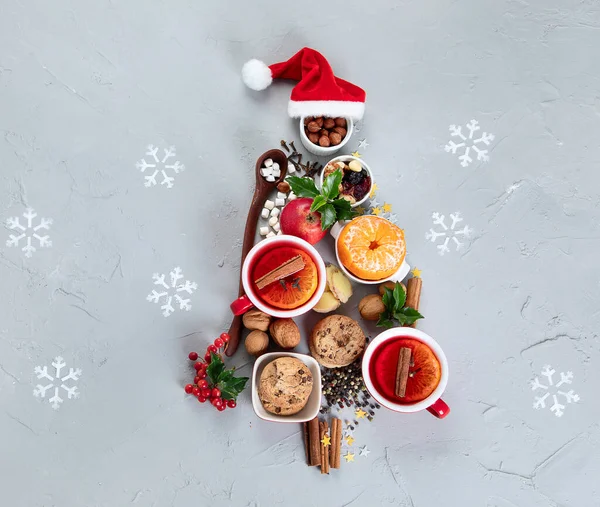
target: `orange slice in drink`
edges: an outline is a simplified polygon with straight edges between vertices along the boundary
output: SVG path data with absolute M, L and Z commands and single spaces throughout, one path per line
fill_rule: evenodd
M 256 280 L 298 255 L 302 256 L 305 266 L 302 270 L 286 278 L 272 283 L 257 292 L 260 298 L 267 304 L 278 309 L 294 309 L 304 305 L 312 296 L 318 287 L 318 270 L 310 255 L 300 249 L 284 246 L 267 252 L 259 259 L 252 273 L 252 281 Z
M 412 349 L 411 366 L 409 370 L 409 378 L 407 382 L 406 394 L 402 401 L 406 403 L 415 403 L 421 401 L 430 396 L 437 387 L 441 378 L 441 367 L 437 358 L 431 349 L 423 343 L 417 340 L 409 340 L 401 346 L 408 346 Z
M 387 220 L 376 216 L 368 215 L 354 219 L 343 228 L 337 242 L 338 255 L 341 263 L 354 275 L 365 280 L 379 280 L 389 277 L 399 269 L 405 259 L 406 249 L 403 231 L 399 227 Z

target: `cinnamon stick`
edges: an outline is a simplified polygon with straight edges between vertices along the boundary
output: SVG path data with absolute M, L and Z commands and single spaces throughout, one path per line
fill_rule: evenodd
M 406 395 L 406 388 L 409 375 L 409 370 L 412 351 L 409 347 L 402 347 L 399 352 L 399 357 L 396 372 L 395 395 L 402 398 Z
M 320 423 L 321 457 L 321 474 L 329 474 L 330 464 L 330 457 L 329 452 L 330 446 L 325 446 L 322 441 L 327 433 L 328 431 L 328 422 L 324 421 Z
M 419 277 L 413 277 L 408 280 L 407 285 L 406 299 L 405 306 L 412 308 L 419 311 L 420 300 L 422 288 L 422 279 Z M 416 322 L 408 327 L 416 327 Z
M 303 427 L 303 429 L 304 442 L 306 457 L 307 463 L 310 467 L 310 454 L 309 439 L 309 435 L 308 424 L 309 423 L 306 422 L 302 423 Z
M 317 416 L 313 420 L 309 421 L 308 425 L 309 433 L 309 438 L 310 466 L 317 466 L 321 465 L 320 439 L 319 434 L 320 436 L 319 420 Z
M 293 257 L 281 265 L 261 277 L 254 282 L 258 289 L 261 290 L 265 287 L 274 282 L 283 279 L 304 269 L 305 265 L 304 261 L 301 255 L 298 255 Z
M 331 439 L 330 462 L 330 467 L 338 469 L 340 468 L 341 458 L 342 434 L 342 424 L 340 419 L 336 418 L 332 418 L 331 423 L 332 430 L 331 431 Z

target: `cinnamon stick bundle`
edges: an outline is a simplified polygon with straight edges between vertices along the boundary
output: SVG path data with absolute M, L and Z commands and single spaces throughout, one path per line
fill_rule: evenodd
M 310 457 L 309 464 L 311 466 L 317 466 L 321 465 L 321 452 L 320 433 L 319 420 L 317 416 L 314 419 L 308 422 L 309 444 L 309 453 Z
M 321 474 L 329 474 L 330 468 L 330 455 L 329 451 L 330 447 L 325 445 L 321 441 Z M 328 422 L 324 421 L 320 423 L 320 440 L 323 440 L 328 431 Z
M 283 279 L 304 269 L 305 265 L 304 261 L 301 255 L 298 255 L 293 257 L 281 265 L 261 277 L 254 282 L 258 289 L 261 290 L 265 287 L 274 282 Z
M 408 280 L 407 284 L 406 299 L 405 306 L 412 308 L 418 311 L 419 310 L 420 300 L 422 288 L 422 279 L 419 277 L 413 277 Z M 408 327 L 416 327 L 416 322 Z
M 340 419 L 336 418 L 332 418 L 331 423 L 331 441 L 330 460 L 330 464 L 331 468 L 339 469 L 341 462 L 342 431 L 342 423 Z

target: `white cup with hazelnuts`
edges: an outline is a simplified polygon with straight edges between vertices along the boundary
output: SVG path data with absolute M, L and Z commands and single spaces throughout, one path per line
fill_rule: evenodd
M 351 118 L 339 117 L 333 118 L 322 116 L 318 117 L 310 116 L 308 117 L 301 117 L 299 122 L 300 138 L 303 145 L 310 153 L 319 156 L 329 156 L 334 154 L 347 144 L 353 132 L 353 122 Z

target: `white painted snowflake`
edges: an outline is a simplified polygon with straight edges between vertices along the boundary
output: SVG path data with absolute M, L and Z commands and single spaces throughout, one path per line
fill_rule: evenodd
M 467 224 L 460 229 L 456 226 L 463 221 L 460 212 L 450 213 L 451 224 L 448 226 L 446 223 L 446 216 L 434 211 L 432 217 L 434 226 L 439 226 L 437 231 L 432 228 L 426 233 L 425 238 L 436 244 L 438 239 L 443 242 L 437 245 L 438 253 L 443 256 L 446 253 L 450 252 L 449 244 L 451 240 L 457 252 L 464 244 L 460 239 L 469 238 L 473 231 Z
M 559 400 L 569 404 L 580 401 L 580 396 L 572 390 L 566 391 L 558 389 L 565 384 L 572 384 L 573 374 L 571 371 L 565 372 L 560 372 L 560 379 L 555 385 L 553 377 L 556 372 L 550 365 L 545 365 L 541 371 L 541 376 L 546 378 L 545 383 L 540 382 L 540 379 L 537 377 L 530 383 L 533 391 L 540 389 L 544 393 L 540 396 L 536 396 L 532 407 L 538 410 L 546 407 L 546 401 L 550 396 L 553 402 L 549 410 L 554 413 L 556 417 L 562 417 L 566 405 L 559 402 Z
M 471 149 L 475 152 L 479 161 L 489 161 L 488 150 L 478 146 L 482 143 L 487 147 L 495 138 L 494 134 L 485 132 L 481 133 L 480 137 L 475 138 L 475 133 L 480 130 L 479 122 L 473 119 L 465 126 L 469 133 L 466 136 L 462 131 L 462 126 L 449 125 L 449 130 L 452 137 L 458 137 L 458 144 L 451 139 L 445 146 L 445 151 L 453 154 L 462 153 L 458 157 L 463 167 L 467 167 L 474 159 L 470 156 Z
M 53 222 L 52 218 L 40 218 L 39 223 L 34 226 L 34 219 L 38 216 L 34 209 L 29 208 L 21 215 L 26 221 L 22 224 L 19 216 L 8 218 L 6 222 L 7 227 L 17 233 L 13 234 L 9 234 L 9 239 L 5 240 L 8 247 L 17 247 L 21 245 L 21 240 L 25 240 L 24 245 L 21 249 L 25 254 L 26 257 L 31 258 L 34 252 L 37 251 L 36 244 L 40 248 L 47 248 L 53 246 L 48 234 L 43 236 L 38 231 L 45 230 L 49 230 Z
M 176 150 L 173 145 L 168 148 L 163 148 L 165 154 L 161 157 L 158 156 L 159 148 L 153 145 L 148 145 L 145 156 L 151 158 L 147 162 L 145 157 L 137 162 L 135 167 L 145 174 L 148 169 L 148 174 L 144 176 L 145 180 L 144 184 L 147 188 L 158 185 L 157 178 L 160 172 L 162 178 L 161 185 L 165 185 L 168 189 L 173 187 L 175 178 L 172 174 L 176 175 L 185 170 L 185 166 L 178 160 L 171 163 L 166 163 L 171 159 L 176 157 Z
M 169 273 L 170 279 L 170 284 L 165 281 L 167 275 L 155 273 L 152 276 L 155 285 L 161 286 L 161 292 L 154 289 L 146 298 L 148 302 L 159 303 L 164 302 L 161 307 L 162 313 L 164 317 L 170 316 L 175 310 L 173 303 L 173 299 L 180 310 L 188 311 L 192 309 L 190 298 L 184 299 L 181 295 L 181 293 L 193 294 L 198 288 L 197 283 L 187 280 L 183 283 L 180 283 L 184 277 L 180 267 L 176 267 Z
M 77 382 L 83 371 L 79 368 L 69 368 L 69 372 L 63 376 L 61 371 L 67 366 L 63 358 L 58 355 L 51 364 L 54 369 L 53 375 L 48 372 L 48 366 L 36 366 L 33 372 L 37 375 L 37 379 L 47 379 L 47 385 L 37 384 L 33 391 L 35 397 L 47 398 L 46 393 L 53 390 L 53 395 L 47 399 L 53 409 L 58 410 L 64 400 L 60 395 L 64 391 L 67 395 L 67 399 L 75 399 L 79 397 L 78 386 L 70 386 L 64 383 L 70 381 Z

